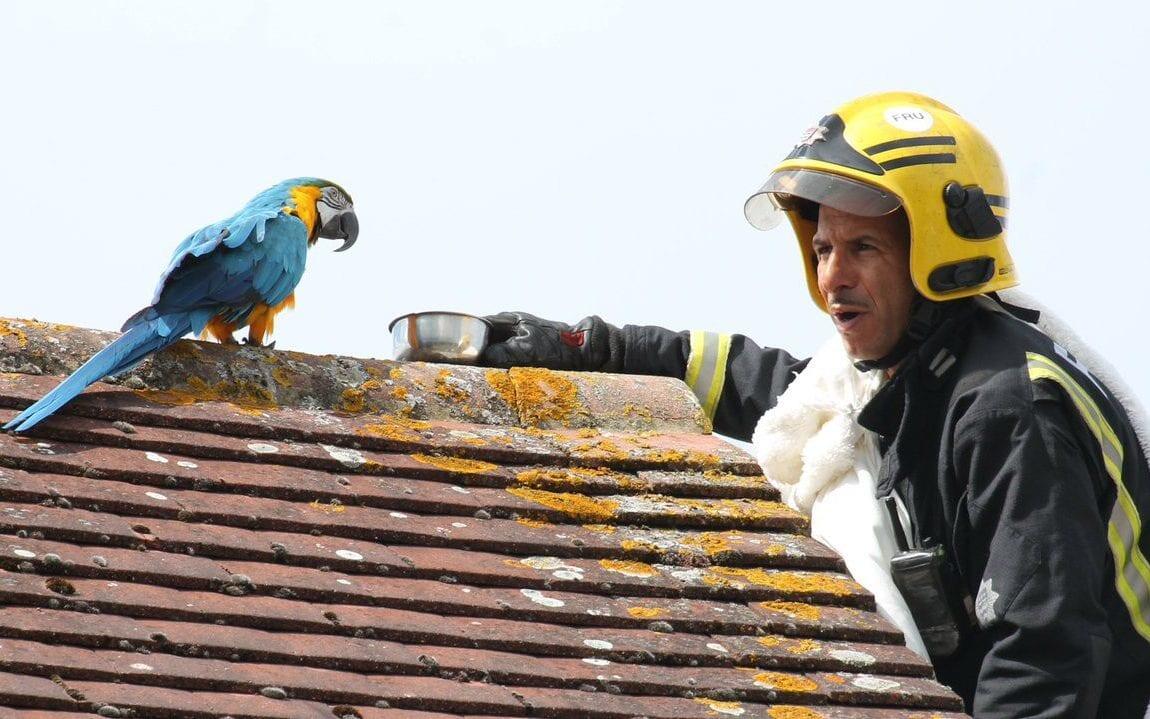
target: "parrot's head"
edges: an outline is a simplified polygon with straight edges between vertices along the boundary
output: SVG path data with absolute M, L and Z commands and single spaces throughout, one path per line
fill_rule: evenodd
M 321 180 L 316 186 L 321 192 L 316 201 L 317 223 L 318 229 L 315 235 L 320 238 L 343 240 L 343 244 L 335 250 L 339 252 L 348 249 L 356 242 L 359 229 L 358 220 L 350 197 L 345 190 L 336 184 Z
M 343 244 L 335 251 L 342 251 L 351 247 L 357 239 L 359 227 L 350 196 L 343 188 L 332 182 L 318 178 L 304 177 L 284 181 L 264 193 L 275 201 L 284 201 L 284 211 L 299 217 L 307 229 L 309 246 L 319 238 L 343 240 Z

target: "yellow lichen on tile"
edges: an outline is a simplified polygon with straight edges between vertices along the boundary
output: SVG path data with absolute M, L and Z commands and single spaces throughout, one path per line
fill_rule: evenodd
M 649 564 L 637 561 L 602 559 L 598 561 L 602 568 L 608 571 L 619 573 L 627 576 L 639 578 L 645 578 L 659 575 L 658 571 Z
M 761 521 L 783 517 L 800 516 L 793 510 L 780 502 L 752 499 L 696 499 L 673 497 L 661 497 L 660 501 L 670 504 L 673 508 L 687 514 L 702 514 L 712 517 L 720 517 L 751 521 Z
M 662 554 L 662 549 L 657 545 L 649 541 L 643 540 L 626 539 L 621 542 L 621 548 L 626 551 L 630 551 L 646 553 L 655 553 Z
M 838 595 L 845 595 L 858 591 L 860 586 L 851 581 L 821 574 L 803 574 L 787 571 L 769 572 L 760 568 L 744 568 L 720 566 L 712 566 L 708 570 L 702 581 L 711 586 L 731 586 L 739 588 L 748 584 L 766 587 L 779 591 L 795 593 L 824 593 Z
M 728 534 L 717 532 L 700 532 L 688 534 L 682 538 L 681 543 L 685 546 L 697 548 L 701 550 L 707 555 L 711 557 L 723 552 L 731 550 Z
M 672 464 L 684 462 L 687 458 L 687 452 L 681 450 L 667 449 L 653 450 L 643 454 L 643 459 L 652 462 Z
M 437 375 L 435 382 L 435 394 L 444 399 L 450 402 L 457 403 L 464 403 L 470 398 L 470 394 L 464 389 L 452 382 L 454 378 L 450 369 L 441 369 Z
M 824 715 L 816 711 L 806 707 L 796 706 L 773 706 L 768 708 L 768 714 L 771 719 L 823 719 Z
M 395 441 L 406 442 L 412 442 L 421 438 L 415 431 L 396 423 L 379 422 L 366 424 L 359 428 L 355 433 L 366 436 L 373 436 Z
M 736 701 L 723 701 L 702 697 L 695 697 L 694 701 L 705 706 L 709 709 L 708 713 L 714 716 L 741 716 L 746 713 L 746 709 L 742 707 L 740 703 Z
M 801 675 L 767 671 L 755 674 L 753 678 L 755 684 L 771 689 L 794 692 L 812 692 L 818 689 L 818 683 Z
M 689 464 L 695 465 L 712 466 L 720 464 L 722 460 L 718 455 L 706 452 L 692 450 L 687 452 L 687 460 Z
M 648 449 L 642 452 L 640 459 L 660 464 L 679 465 L 684 464 L 699 467 L 714 467 L 722 463 L 721 458 L 716 454 L 692 450 L 667 449 Z M 648 447 L 651 445 L 643 445 Z
M 711 434 L 713 431 L 713 425 L 712 420 L 701 407 L 695 410 L 694 420 L 697 427 L 705 434 Z
M 431 429 L 432 423 L 393 415 L 379 415 L 379 421 L 365 424 L 358 429 L 356 433 L 363 436 L 375 436 L 396 441 L 414 441 L 420 439 L 419 432 Z
M 583 528 L 589 531 L 602 534 L 611 534 L 617 531 L 617 527 L 613 525 L 603 524 L 582 524 Z
M 490 369 L 485 372 L 485 379 L 487 383 L 506 404 L 512 408 L 517 408 L 516 394 L 515 385 L 510 376 L 508 371 L 497 369 Z
M 787 647 L 787 652 L 794 654 L 807 654 L 819 650 L 821 647 L 820 643 L 812 639 L 802 639 Z
M 546 430 L 535 427 L 509 427 L 504 430 L 509 434 L 519 434 L 534 438 L 554 440 L 560 439 L 558 432 L 551 430 Z
M 768 602 L 760 602 L 759 606 L 766 610 L 782 613 L 790 617 L 800 619 L 811 621 L 818 621 L 821 617 L 821 612 L 819 608 L 813 605 L 803 603 L 782 601 L 770 601 Z
M 394 367 L 389 370 L 388 375 L 389 379 L 396 381 L 404 378 L 404 374 L 403 370 L 398 367 Z
M 784 641 L 780 637 L 772 635 L 757 637 L 757 642 L 766 647 L 772 648 L 780 645 Z
M 543 520 L 521 517 L 514 520 L 518 523 L 524 526 L 535 528 L 539 528 L 549 526 L 553 526 L 552 523 Z
M 666 610 L 662 608 L 652 607 L 634 606 L 627 609 L 629 615 L 634 618 L 640 619 L 651 620 L 658 619 L 666 615 Z
M 319 500 L 314 500 L 308 505 L 313 509 L 320 511 L 326 514 L 337 514 L 345 512 L 347 508 L 346 506 L 337 502 L 336 503 L 322 502 Z
M 727 484 L 735 484 L 762 485 L 767 484 L 766 478 L 761 475 L 743 475 L 735 474 L 718 469 L 708 469 L 703 472 L 703 477 L 712 482 Z
M 612 500 L 572 493 L 560 493 L 521 487 L 510 487 L 506 491 L 515 496 L 550 508 L 562 512 L 573 519 L 592 522 L 612 519 L 618 507 L 618 503 Z
M 279 386 L 289 387 L 293 386 L 293 375 L 282 366 L 278 366 L 272 370 L 272 378 Z
M 406 387 L 397 386 L 390 389 L 389 395 L 394 399 L 400 401 L 406 401 L 409 396 L 409 392 Z
M 537 468 L 524 470 L 516 474 L 516 482 L 521 485 L 532 487 L 542 487 L 553 486 L 572 487 L 584 484 L 589 480 L 610 478 L 616 481 L 620 487 L 626 487 L 629 478 L 625 475 L 620 475 L 604 468 L 566 467 L 568 468 Z
M 366 404 L 364 390 L 357 387 L 355 388 L 347 388 L 342 391 L 339 400 L 335 406 L 335 410 L 351 414 L 360 414 L 364 412 Z
M 467 459 L 418 453 L 410 455 L 414 460 L 448 471 L 460 473 L 480 473 L 493 471 L 498 469 L 498 465 L 480 460 Z
M 548 422 L 557 422 L 569 427 L 575 414 L 586 414 L 587 411 L 578 400 L 578 388 L 572 381 L 548 369 L 516 367 L 509 370 L 508 375 L 513 384 L 515 404 L 522 423 L 528 426 L 537 427 Z
M 423 420 L 417 420 L 406 416 L 380 415 L 382 421 L 394 423 L 416 431 L 426 431 L 432 429 L 433 426 L 431 422 Z
M 586 482 L 586 477 L 565 469 L 557 468 L 551 469 L 529 469 L 517 473 L 516 482 L 522 486 L 533 487 L 553 485 L 574 485 Z
M 211 386 L 198 376 L 191 376 L 185 382 L 187 389 L 159 390 L 138 390 L 133 393 L 148 401 L 173 406 L 194 404 L 199 402 L 218 401 L 227 402 L 245 408 L 269 409 L 276 406 L 274 397 L 267 388 L 254 382 L 243 380 L 222 380 Z
M 63 325 L 55 325 L 31 319 L 17 319 L 11 323 L 5 320 L 0 320 L 0 326 L 9 328 L 14 332 L 19 332 L 23 335 L 22 329 L 31 329 L 41 331 L 46 331 L 57 328 L 67 328 L 72 329 L 71 326 Z M 5 333 L 0 328 L 0 335 Z
M 632 417 L 637 417 L 645 419 L 651 419 L 653 416 L 653 412 L 649 407 L 628 403 L 623 406 L 622 412 L 625 416 Z
M 631 455 L 620 447 L 615 441 L 607 438 L 600 438 L 595 440 L 580 443 L 571 447 L 571 453 L 583 458 L 596 459 L 629 459 Z
M 4 320 L 0 320 L 0 339 L 11 336 L 19 348 L 25 348 L 28 343 L 28 339 L 26 333 L 19 328 Z
M 376 402 L 368 402 L 368 392 L 382 389 L 382 383 L 375 379 L 368 379 L 357 387 L 346 388 L 341 394 L 339 401 L 336 403 L 335 410 L 351 414 L 361 414 L 365 412 L 377 410 L 378 406 Z

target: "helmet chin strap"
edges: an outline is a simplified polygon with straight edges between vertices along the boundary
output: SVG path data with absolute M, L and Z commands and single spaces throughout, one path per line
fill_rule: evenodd
M 942 303 L 935 302 L 916 294 L 911 310 L 910 322 L 907 329 L 891 351 L 879 358 L 871 360 L 861 360 L 854 363 L 855 368 L 860 371 L 885 370 L 897 365 L 917 348 L 937 327 L 943 316 Z

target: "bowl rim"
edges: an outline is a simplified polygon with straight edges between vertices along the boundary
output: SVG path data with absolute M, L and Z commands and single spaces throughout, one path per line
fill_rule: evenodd
M 484 318 L 468 313 L 453 311 L 419 311 L 405 314 L 397 317 L 390 322 L 388 326 L 388 332 L 392 332 L 395 325 L 401 321 L 426 315 L 447 315 L 477 320 L 487 326 L 489 332 L 493 327 L 492 323 Z

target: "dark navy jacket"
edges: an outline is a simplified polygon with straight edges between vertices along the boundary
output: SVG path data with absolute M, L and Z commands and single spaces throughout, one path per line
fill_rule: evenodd
M 946 319 L 863 410 L 858 422 L 879 435 L 883 458 L 878 490 L 880 497 L 897 491 L 910 512 L 914 537 L 922 547 L 942 544 L 972 609 L 964 638 L 956 654 L 933 660 L 939 679 L 960 694 L 975 717 L 1144 717 L 1150 694 L 1150 533 L 1141 526 L 1150 519 L 1150 471 L 1127 414 L 1106 387 L 1042 332 L 982 299 L 947 303 Z M 716 431 L 744 440 L 805 363 L 778 349 L 761 348 L 744 337 L 630 326 L 623 328 L 623 371 L 686 377 L 712 416 Z

